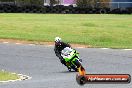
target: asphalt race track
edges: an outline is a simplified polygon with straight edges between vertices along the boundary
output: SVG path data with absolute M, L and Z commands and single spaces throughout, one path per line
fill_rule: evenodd
M 5 83 L 0 83 L 0 88 L 132 88 L 132 84 L 87 84 L 83 86 L 78 85 L 76 82 L 76 72 L 68 72 L 66 67 L 61 64 L 58 59 L 55 55 L 52 47 L 41 45 L 28 45 L 20 44 L 22 45 L 12 44 L 6 44 L 0 43 L 0 69 L 4 69 L 4 70 L 23 74 L 32 77 L 32 79 L 21 81 Z M 111 49 L 84 48 L 78 48 L 76 49 L 80 52 L 80 56 L 83 60 L 83 65 L 88 73 L 93 74 L 91 73 L 98 74 L 128 74 L 132 75 L 132 50 Z

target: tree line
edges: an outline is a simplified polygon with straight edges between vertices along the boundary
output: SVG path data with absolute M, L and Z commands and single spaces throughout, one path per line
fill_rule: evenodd
M 99 5 L 105 6 L 105 7 L 109 5 L 108 3 L 96 3 L 99 2 L 110 2 L 110 0 L 73 0 L 76 2 L 77 6 L 82 7 L 93 7 Z M 39 5 L 43 5 L 44 4 L 44 0 L 0 0 L 2 2 L 16 2 L 18 4 L 26 4 L 31 5 L 32 4 Z M 49 0 L 50 4 L 49 2 L 50 5 L 59 4 L 59 0 Z
M 82 7 L 93 7 L 98 6 L 105 7 L 109 7 L 109 3 L 108 2 L 112 1 L 110 0 L 77 0 L 76 2 L 77 6 Z M 105 2 L 105 3 L 104 4 L 104 2 Z
M 32 4 L 39 5 L 43 5 L 44 1 L 45 0 L 0 0 L 2 2 L 14 2 L 18 4 L 28 4 L 28 5 Z

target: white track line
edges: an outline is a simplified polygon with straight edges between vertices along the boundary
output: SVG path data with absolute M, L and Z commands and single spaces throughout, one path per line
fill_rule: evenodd
M 111 49 L 109 48 L 99 48 L 102 49 Z
M 8 42 L 2 42 L 5 44 L 10 43 Z
M 18 45 L 23 44 L 21 43 L 14 43 Z
M 34 44 L 27 44 L 31 46 L 36 45 Z
M 128 51 L 132 50 L 132 49 L 122 49 Z

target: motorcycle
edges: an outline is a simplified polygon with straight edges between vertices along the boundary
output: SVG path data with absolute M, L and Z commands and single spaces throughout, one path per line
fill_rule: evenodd
M 72 68 L 74 71 L 78 71 L 79 67 L 83 66 L 82 65 L 81 62 L 83 61 L 79 58 L 79 54 L 76 50 L 69 47 L 64 48 L 61 52 L 61 55 L 65 61 L 66 65 L 70 70 L 69 70 L 70 72 Z

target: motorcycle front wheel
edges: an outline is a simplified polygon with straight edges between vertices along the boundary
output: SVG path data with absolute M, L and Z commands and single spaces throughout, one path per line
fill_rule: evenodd
M 78 72 L 78 68 L 81 66 L 82 66 L 80 62 L 77 60 L 76 59 L 74 63 L 75 65 L 73 69 Z

